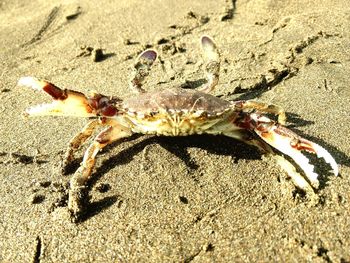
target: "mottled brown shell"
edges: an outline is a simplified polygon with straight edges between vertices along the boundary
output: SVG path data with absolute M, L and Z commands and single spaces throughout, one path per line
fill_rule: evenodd
M 149 92 L 124 100 L 122 108 L 131 113 L 133 112 L 143 114 L 145 115 L 154 114 L 161 111 L 172 112 L 192 112 L 190 113 L 202 112 L 206 113 L 208 117 L 220 115 L 230 108 L 231 103 L 206 93 L 194 90 L 175 88 L 173 88 L 160 91 Z
M 130 129 L 136 133 L 154 134 L 172 136 L 183 136 L 193 134 L 200 134 L 204 132 L 211 133 L 220 133 L 222 129 L 212 129 L 217 123 L 226 120 L 223 117 L 224 114 L 232 111 L 231 103 L 206 93 L 198 91 L 178 88 L 165 89 L 167 90 L 144 93 L 133 98 L 127 99 L 122 104 L 120 110 L 124 112 L 123 117 L 129 124 Z

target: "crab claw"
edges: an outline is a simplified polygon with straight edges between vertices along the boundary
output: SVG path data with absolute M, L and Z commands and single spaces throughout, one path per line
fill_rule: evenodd
M 18 85 L 23 86 L 29 87 L 33 89 L 43 91 L 50 95 L 54 101 L 50 103 L 37 105 L 29 108 L 24 112 L 24 116 L 42 116 L 46 115 L 57 116 L 66 116 L 87 117 L 91 117 L 96 116 L 96 114 L 91 106 L 87 97 L 82 93 L 76 91 L 70 90 L 65 89 L 63 90 L 48 82 L 44 80 L 39 79 L 32 77 L 23 77 L 18 81 Z
M 314 170 L 314 166 L 309 163 L 309 159 L 301 152 L 306 151 L 315 154 L 320 158 L 322 157 L 331 167 L 333 171 L 334 175 L 338 176 L 338 166 L 336 162 L 329 152 L 319 145 L 303 138 L 302 138 L 290 130 L 285 127 L 278 124 L 275 124 L 269 120 L 270 121 L 261 121 L 261 118 L 260 118 L 256 127 L 254 130 L 263 140 L 281 152 L 291 157 L 300 167 L 304 172 L 307 178 L 311 184 L 316 190 L 319 186 L 318 175 Z

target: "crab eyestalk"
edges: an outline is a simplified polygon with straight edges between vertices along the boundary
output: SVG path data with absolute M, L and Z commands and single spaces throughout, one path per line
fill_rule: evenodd
M 155 50 L 149 49 L 141 53 L 138 57 L 133 67 L 133 70 L 130 75 L 129 85 L 132 90 L 136 93 L 143 93 L 147 92 L 142 88 L 143 83 L 146 78 L 150 73 L 151 67 L 155 61 L 157 57 L 157 53 Z
M 218 83 L 219 79 L 220 63 L 220 54 L 213 40 L 208 36 L 202 36 L 201 39 L 201 44 L 204 58 L 205 62 L 205 68 L 207 80 L 207 83 L 201 88 L 199 89 L 203 92 L 208 93 L 212 91 Z

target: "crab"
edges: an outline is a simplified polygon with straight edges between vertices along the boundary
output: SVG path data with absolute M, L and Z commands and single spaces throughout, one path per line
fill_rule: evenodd
M 38 105 L 27 109 L 23 114 L 29 117 L 49 115 L 54 116 L 63 116 L 86 117 L 90 120 L 82 130 L 70 142 L 63 161 L 63 168 L 69 167 L 74 160 L 74 154 L 79 147 L 92 136 L 96 128 L 103 127 L 86 151 L 80 166 L 71 178 L 68 201 L 68 209 L 76 219 L 83 213 L 88 201 L 88 183 L 92 176 L 96 156 L 103 148 L 112 143 L 135 134 L 149 134 L 167 136 L 185 136 L 195 134 L 201 134 L 222 135 L 234 138 L 256 147 L 264 154 L 272 156 L 292 180 L 296 187 L 305 190 L 316 190 L 319 186 L 319 177 L 309 159 L 302 151 L 315 154 L 329 164 L 334 174 L 338 175 L 338 167 L 336 162 L 329 152 L 319 145 L 301 137 L 294 132 L 284 126 L 286 122 L 286 115 L 284 110 L 278 106 L 252 100 L 228 101 L 211 95 L 219 80 L 220 62 L 220 55 L 217 47 L 210 36 L 202 36 L 200 41 L 204 57 L 204 63 L 207 81 L 199 90 L 171 87 L 158 91 L 147 92 L 143 87 L 146 78 L 150 73 L 151 67 L 157 57 L 157 51 L 150 49 L 146 50 L 138 56 L 134 64 L 129 81 L 129 86 L 137 95 L 124 100 L 114 96 L 107 96 L 97 93 L 93 93 L 87 96 L 80 92 L 68 89 L 61 89 L 50 82 L 32 77 L 21 77 L 18 84 L 45 92 L 53 98 L 52 103 Z M 295 164 L 300 168 L 304 175 L 297 172 Z M 276 119 L 266 116 L 276 114 Z M 284 157 L 288 155 L 292 162 Z

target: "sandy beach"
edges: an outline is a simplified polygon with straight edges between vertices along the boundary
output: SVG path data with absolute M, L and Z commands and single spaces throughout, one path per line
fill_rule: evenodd
M 153 1 L 132 0 L 91 2 L 85 0 L 21 1 L 0 1 L 0 162 L 0 262 L 297 262 L 350 262 L 350 74 L 350 5 L 348 0 L 237 1 L 233 0 Z M 16 85 L 21 76 L 33 76 L 46 79 L 60 87 L 87 93 L 94 90 L 103 94 L 127 98 L 134 95 L 128 86 L 128 75 L 137 55 L 147 48 L 157 49 L 159 56 L 145 85 L 146 90 L 155 90 L 183 84 L 195 88 L 205 79 L 199 39 L 203 34 L 214 38 L 221 55 L 220 81 L 213 94 L 227 100 L 244 100 L 253 99 L 281 106 L 287 113 L 287 127 L 328 150 L 339 164 L 340 176 L 333 176 L 328 165 L 316 158 L 312 158 L 320 177 L 320 187 L 312 197 L 297 189 L 275 162 L 263 156 L 254 147 L 223 136 L 202 136 L 176 137 L 137 136 L 106 148 L 98 156 L 90 193 L 91 197 L 86 216 L 78 223 L 71 222 L 67 208 L 67 197 L 70 175 L 62 175 L 60 165 L 69 141 L 87 123 L 85 118 L 42 117 L 25 119 L 21 113 L 30 106 L 50 101 L 49 95 Z M 76 155 L 81 159 L 87 144 Z

